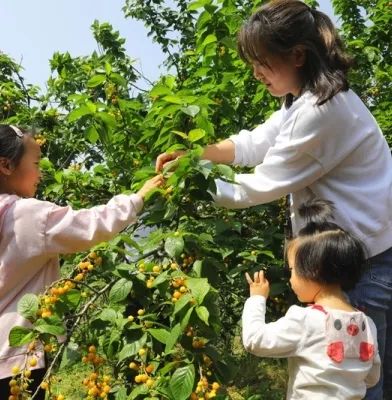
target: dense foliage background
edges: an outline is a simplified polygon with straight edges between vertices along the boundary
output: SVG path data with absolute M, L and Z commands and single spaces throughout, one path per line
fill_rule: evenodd
M 134 91 L 139 74 L 124 49 L 124 41 L 110 24 L 94 21 L 92 31 L 101 51 L 82 57 L 73 57 L 68 53 L 55 53 L 50 61 L 52 72 L 45 93 L 24 81 L 22 68 L 5 54 L 0 53 L 0 117 L 2 122 L 36 128 L 45 158 L 41 161 L 44 177 L 39 197 L 78 208 L 104 203 L 114 194 L 138 188 L 143 180 L 153 175 L 155 157 L 165 150 L 190 149 L 190 155 L 180 160 L 174 174 L 167 174 L 166 186 L 151 195 L 139 222 L 110 242 L 99 245 L 92 252 L 64 257 L 62 261 L 63 280 L 55 283 L 42 296 L 26 295 L 20 305 L 20 312 L 34 322 L 34 330 L 15 328 L 10 337 L 13 344 L 32 343 L 26 359 L 26 370 L 34 364 L 34 348 L 42 341 L 51 362 L 43 387 L 47 387 L 49 398 L 161 399 L 180 400 L 190 398 L 274 399 L 283 397 L 285 381 L 284 363 L 258 360 L 244 353 L 239 340 L 239 321 L 243 303 L 248 293 L 242 273 L 264 267 L 272 284 L 269 318 L 278 318 L 294 300 L 287 286 L 282 259 L 283 201 L 239 211 L 216 208 L 206 190 L 214 190 L 214 176 L 232 176 L 231 168 L 198 161 L 201 146 L 263 122 L 279 105 L 253 77 L 250 69 L 240 61 L 236 49 L 236 34 L 242 23 L 261 2 L 225 0 L 172 1 L 169 7 L 164 0 L 125 0 L 124 15 L 143 21 L 166 55 L 167 73 L 145 91 Z M 388 140 L 392 143 L 391 88 L 391 38 L 392 15 L 391 3 L 385 0 L 373 1 L 333 0 L 334 11 L 341 21 L 341 33 L 357 63 L 351 77 L 352 85 L 374 114 Z M 15 371 L 17 398 L 28 398 L 28 376 Z M 57 382 L 70 374 L 73 385 L 67 388 Z M 66 334 L 67 342 L 59 345 L 55 335 Z

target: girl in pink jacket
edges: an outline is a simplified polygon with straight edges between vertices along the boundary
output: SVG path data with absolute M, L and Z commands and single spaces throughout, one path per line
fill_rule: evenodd
M 76 211 L 69 207 L 61 207 L 49 202 L 33 199 L 41 177 L 39 166 L 41 153 L 40 148 L 30 133 L 9 125 L 0 125 L 0 346 L 0 387 L 1 399 L 9 392 L 9 380 L 14 366 L 22 366 L 25 359 L 26 347 L 9 347 L 8 336 L 13 326 L 29 326 L 29 322 L 17 313 L 17 302 L 26 293 L 43 293 L 45 288 L 60 277 L 58 255 L 62 253 L 72 253 L 81 251 L 101 242 L 109 240 L 137 219 L 137 213 L 142 209 L 144 197 L 148 191 L 162 184 L 162 176 L 157 176 L 151 179 L 135 194 L 114 196 L 107 204 Z M 42 353 L 38 353 L 38 362 L 34 369 L 32 376 L 38 384 L 44 373 L 45 361 Z

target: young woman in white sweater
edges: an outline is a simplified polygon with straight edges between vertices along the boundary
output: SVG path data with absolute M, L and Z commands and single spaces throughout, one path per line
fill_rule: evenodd
M 202 157 L 214 162 L 253 167 L 254 171 L 247 174 L 236 174 L 234 184 L 218 180 L 215 202 L 229 208 L 244 208 L 272 201 L 291 194 L 291 218 L 294 234 L 301 228 L 298 210 L 299 204 L 316 197 L 331 200 L 336 204 L 339 224 L 364 242 L 369 251 L 370 267 L 350 295 L 351 301 L 373 318 L 377 326 L 380 354 L 384 362 L 384 389 L 392 392 L 392 338 L 392 298 L 392 159 L 388 145 L 376 121 L 359 97 L 351 90 L 346 76 L 351 63 L 344 51 L 341 41 L 329 17 L 297 0 L 275 0 L 264 5 L 252 15 L 239 32 L 238 45 L 241 57 L 253 67 L 254 75 L 273 96 L 282 98 L 284 104 L 271 117 L 252 131 L 244 130 L 226 140 L 206 147 Z M 160 154 L 156 164 L 158 172 L 165 163 L 182 155 L 182 152 Z M 382 378 L 379 384 L 368 392 L 367 399 L 382 399 Z

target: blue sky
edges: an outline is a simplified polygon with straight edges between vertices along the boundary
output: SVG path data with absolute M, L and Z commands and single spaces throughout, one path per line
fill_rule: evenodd
M 109 22 L 126 40 L 126 48 L 130 57 L 136 60 L 135 66 L 142 71 L 147 78 L 154 81 L 163 70 L 159 68 L 164 58 L 159 46 L 152 41 L 142 23 L 131 19 L 125 19 L 121 9 L 126 0 L 0 0 L 0 50 L 10 56 L 24 67 L 23 75 L 27 83 L 37 84 L 42 87 L 50 74 L 49 60 L 55 51 L 65 52 L 69 51 L 72 56 L 88 55 L 97 48 L 90 29 L 91 25 L 96 18 L 101 22 Z M 332 17 L 332 11 L 331 0 L 319 0 L 320 9 Z M 142 86 L 146 87 L 144 83 L 140 82 Z

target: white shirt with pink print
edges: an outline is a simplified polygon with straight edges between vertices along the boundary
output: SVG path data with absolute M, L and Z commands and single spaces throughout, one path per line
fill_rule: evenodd
M 378 382 L 380 375 L 380 359 L 377 346 L 377 334 L 375 326 L 372 320 L 360 311 L 349 312 L 315 305 L 307 307 L 291 306 L 284 317 L 270 323 L 265 323 L 266 300 L 263 296 L 255 295 L 246 300 L 242 317 L 243 327 L 242 335 L 245 348 L 251 353 L 260 357 L 267 357 L 288 358 L 289 375 L 287 399 L 294 400 L 304 399 L 319 400 L 339 399 L 344 400 L 358 400 L 364 398 L 367 387 L 373 386 Z

